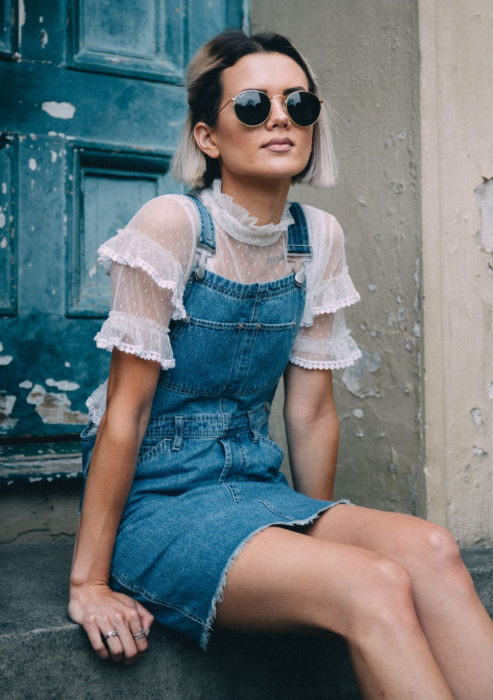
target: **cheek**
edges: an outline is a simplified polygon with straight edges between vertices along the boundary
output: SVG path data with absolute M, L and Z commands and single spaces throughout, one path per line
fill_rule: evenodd
M 224 129 L 222 138 L 219 144 L 220 157 L 225 158 L 237 158 L 240 151 L 243 158 L 247 158 L 257 151 L 258 147 L 257 140 L 252 132 L 236 129 Z

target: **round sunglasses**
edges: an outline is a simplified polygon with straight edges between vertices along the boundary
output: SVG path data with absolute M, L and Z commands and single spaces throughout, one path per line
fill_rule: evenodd
M 251 127 L 259 126 L 267 121 L 272 109 L 272 100 L 279 97 L 283 99 L 285 109 L 292 122 L 301 127 L 307 127 L 312 125 L 316 122 L 320 115 L 322 101 L 312 92 L 299 90 L 285 95 L 276 95 L 271 98 L 262 90 L 249 89 L 241 92 L 231 98 L 220 108 L 219 113 L 231 102 L 233 102 L 236 116 L 245 125 Z

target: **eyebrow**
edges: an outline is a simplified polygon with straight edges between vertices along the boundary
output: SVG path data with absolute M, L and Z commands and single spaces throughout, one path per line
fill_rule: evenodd
M 291 93 L 299 91 L 306 91 L 309 89 L 303 86 L 294 86 L 296 87 L 291 87 L 284 90 L 281 94 L 284 95 L 288 95 Z M 243 92 L 249 90 L 258 90 L 267 94 L 268 94 L 268 90 L 264 88 L 254 87 L 250 87 L 248 88 L 244 88 L 244 89 L 240 91 Z

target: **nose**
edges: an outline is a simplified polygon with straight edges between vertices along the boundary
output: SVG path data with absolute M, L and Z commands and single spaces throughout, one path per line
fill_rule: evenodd
M 278 126 L 285 128 L 289 125 L 290 121 L 286 109 L 286 98 L 282 95 L 276 95 L 271 98 L 271 111 L 266 124 L 267 128 L 274 128 Z

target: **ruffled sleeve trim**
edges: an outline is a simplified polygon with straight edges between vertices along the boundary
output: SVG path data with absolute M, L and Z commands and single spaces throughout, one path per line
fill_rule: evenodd
M 343 311 L 339 311 L 330 319 L 319 319 L 315 338 L 312 332 L 315 327 L 304 329 L 300 329 L 294 342 L 289 362 L 310 369 L 339 369 L 351 366 L 361 357 L 361 352 L 351 335 L 345 324 Z M 318 337 L 321 332 L 323 337 Z
M 169 330 L 150 319 L 142 318 L 123 312 L 111 311 L 108 318 L 104 323 L 101 329 L 95 337 L 97 347 L 110 351 L 116 348 L 126 353 L 135 355 L 143 359 L 160 362 L 162 369 L 169 369 L 175 367 L 175 362 L 169 337 Z
M 105 382 L 95 389 L 86 401 L 86 406 L 88 409 L 90 419 L 94 425 L 99 426 L 106 408 L 106 404 L 108 380 L 106 378 Z
M 318 289 L 314 300 L 311 302 L 307 299 L 303 316 L 301 321 L 301 325 L 306 327 L 312 325 L 314 316 L 329 313 L 334 313 L 339 310 L 352 305 L 360 301 L 360 296 L 353 283 L 346 265 L 341 274 L 321 282 Z
M 169 252 L 151 239 L 137 231 L 126 229 L 119 230 L 118 235 L 111 238 L 100 246 L 98 250 L 98 261 L 104 268 L 107 274 L 110 274 L 112 262 L 131 267 L 142 269 L 155 283 L 159 288 L 172 290 L 173 294 L 171 300 L 173 308 L 172 318 L 176 320 L 184 318 L 186 314 L 182 299 L 184 290 L 183 271 L 181 266 Z
M 361 351 L 358 349 L 353 352 L 351 356 L 341 360 L 309 360 L 297 356 L 293 354 L 289 357 L 289 362 L 307 369 L 317 369 L 326 370 L 343 369 L 354 365 L 356 362 L 362 355 Z

